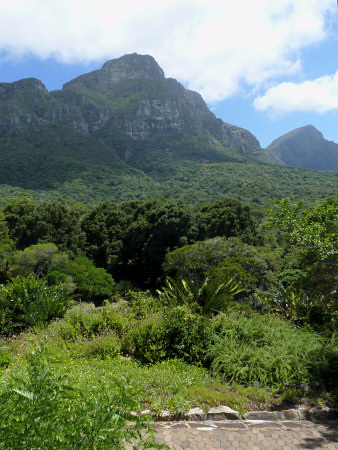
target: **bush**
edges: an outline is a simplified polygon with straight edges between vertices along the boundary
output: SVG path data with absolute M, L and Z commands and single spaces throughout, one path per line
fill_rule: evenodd
M 219 237 L 211 239 L 180 248 L 167 254 L 163 264 L 163 271 L 169 278 L 189 280 L 195 285 L 201 286 L 206 278 L 210 276 L 215 279 L 218 278 L 220 284 L 224 278 L 234 277 L 242 282 L 243 291 L 235 297 L 247 301 L 248 296 L 259 288 L 265 290 L 267 287 L 265 281 L 266 277 L 274 267 L 274 262 L 270 255 L 257 251 L 259 250 L 242 242 L 237 238 L 233 237 L 229 238 Z
M 12 362 L 13 358 L 13 354 L 10 350 L 10 349 L 3 346 L 0 346 L 0 367 L 8 367 L 8 365 Z
M 115 283 L 112 277 L 105 269 L 95 267 L 91 260 L 85 257 L 78 257 L 71 261 L 64 262 L 57 265 L 56 270 L 49 273 L 48 278 L 50 283 L 54 284 L 57 282 L 65 282 L 65 277 L 69 277 L 72 279 L 76 286 L 74 293 L 79 298 L 84 301 L 93 302 L 97 304 L 102 304 L 104 300 L 110 298 L 113 294 L 113 290 Z
M 40 448 L 49 449 L 69 448 L 76 449 L 124 449 L 127 442 L 134 441 L 138 448 L 163 448 L 155 443 L 153 437 L 154 433 L 151 429 L 145 417 L 140 415 L 135 416 L 131 413 L 138 410 L 137 400 L 129 388 L 129 382 L 123 378 L 110 387 L 109 392 L 105 389 L 92 389 L 88 392 L 79 391 L 75 388 L 71 389 L 65 376 L 54 374 L 45 358 L 44 349 L 40 346 L 33 351 L 28 357 L 26 373 L 13 376 L 9 381 L 4 392 L 0 396 L 0 448 L 36 449 Z
M 206 318 L 196 314 L 192 314 L 188 307 L 181 306 L 177 306 L 173 308 L 166 307 L 160 312 L 155 313 L 145 318 L 130 329 L 123 342 L 123 350 L 128 353 L 132 353 L 137 359 L 144 363 L 151 363 L 171 358 L 179 358 L 184 360 L 189 363 L 200 364 L 207 364 L 207 358 L 206 350 L 213 336 L 210 323 Z
M 113 357 L 120 353 L 121 349 L 121 341 L 117 337 L 110 333 L 98 336 L 94 339 L 86 342 L 81 342 L 81 347 L 79 350 L 79 355 L 86 357 L 97 357 L 103 359 L 107 357 Z
M 101 307 L 96 307 L 92 304 L 79 304 L 71 309 L 65 314 L 64 319 L 55 325 L 53 325 L 61 338 L 67 341 L 74 341 L 78 339 L 88 339 L 107 333 L 112 333 L 120 338 L 132 324 L 132 315 L 117 305 L 107 302 Z
M 292 325 L 270 315 L 246 317 L 232 314 L 229 318 L 219 318 L 214 324 L 215 329 L 219 332 L 215 343 L 210 349 L 211 365 L 213 372 L 228 381 L 234 381 L 248 385 L 252 385 L 254 381 L 258 381 L 262 386 L 278 386 L 296 383 L 310 383 L 319 379 L 333 379 L 334 373 L 337 374 L 337 356 L 338 348 L 335 342 L 330 344 L 315 333 L 293 327 Z
M 15 278 L 5 286 L 2 287 L 0 293 L 0 307 L 2 311 L 2 332 L 6 332 L 10 330 L 23 329 L 30 326 L 34 326 L 44 324 L 56 318 L 63 316 L 69 307 L 70 303 L 69 297 L 62 289 L 55 286 L 48 286 L 45 281 L 31 275 L 27 277 L 20 276 Z

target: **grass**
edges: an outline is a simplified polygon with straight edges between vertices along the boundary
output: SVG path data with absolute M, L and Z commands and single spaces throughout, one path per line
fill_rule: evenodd
M 63 342 L 44 334 L 46 353 L 52 372 L 58 376 L 66 376 L 69 384 L 73 388 L 81 395 L 94 390 L 108 391 L 113 390 L 117 380 L 123 381 L 139 404 L 141 409 L 149 409 L 156 414 L 164 410 L 177 414 L 184 413 L 192 407 L 198 406 L 206 411 L 212 406 L 225 404 L 236 409 L 242 413 L 252 408 L 264 408 L 264 400 L 272 401 L 273 397 L 266 389 L 238 386 L 230 386 L 211 376 L 205 368 L 190 365 L 181 360 L 173 359 L 152 364 L 142 364 L 128 357 L 118 354 L 114 357 L 80 356 L 77 351 L 78 343 L 74 342 L 65 346 Z M 7 352 L 12 351 L 10 357 L 12 362 L 6 367 L 0 368 L 0 392 L 5 389 L 12 376 L 16 377 L 25 370 L 26 364 L 25 356 L 42 336 L 41 334 L 34 335 L 28 333 L 15 340 L 6 343 Z
M 49 342 L 45 340 L 37 343 L 30 342 L 31 350 L 22 355 L 18 355 L 14 364 L 6 368 L 2 376 L 2 387 L 0 391 L 0 448 L 35 448 L 110 449 L 124 449 L 126 443 L 132 441 L 140 448 L 165 448 L 154 443 L 154 432 L 149 425 L 150 416 L 134 415 L 133 411 L 138 411 L 138 402 L 132 387 L 125 376 L 113 377 L 111 372 L 105 377 L 105 370 L 100 367 L 80 367 L 66 355 L 62 361 L 52 361 L 48 358 L 49 350 Z

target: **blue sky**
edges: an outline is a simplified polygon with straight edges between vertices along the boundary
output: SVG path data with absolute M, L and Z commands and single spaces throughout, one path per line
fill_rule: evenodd
M 107 60 L 133 52 L 153 55 L 169 77 L 176 78 L 187 87 L 200 92 L 214 113 L 225 121 L 249 129 L 259 140 L 263 147 L 279 136 L 297 127 L 312 124 L 322 132 L 325 138 L 338 142 L 338 10 L 336 0 L 243 0 L 239 2 L 228 0 L 145 0 L 127 0 L 123 2 L 112 0 L 38 0 L 0 0 L 0 82 L 11 82 L 22 78 L 33 77 L 40 79 L 49 90 L 60 89 L 64 83 L 81 74 L 99 68 Z

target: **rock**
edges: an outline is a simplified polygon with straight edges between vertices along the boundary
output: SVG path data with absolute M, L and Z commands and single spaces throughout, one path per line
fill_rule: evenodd
M 207 414 L 207 419 L 210 420 L 240 420 L 241 418 L 238 412 L 234 410 L 229 407 L 221 405 L 223 406 L 221 406 L 210 408 Z
M 170 421 L 172 419 L 170 411 L 166 410 L 165 410 L 160 413 L 161 414 L 156 415 L 156 419 L 159 421 Z
M 204 420 L 206 416 L 206 415 L 202 409 L 200 408 L 192 408 L 187 412 L 185 416 L 185 420 L 191 421 L 195 421 Z
M 155 416 L 157 421 L 165 421 L 169 422 L 171 421 L 182 420 L 184 417 L 185 416 L 181 413 L 172 413 L 168 410 L 164 410 L 159 414 Z
M 301 384 L 300 387 L 302 389 L 305 394 L 309 393 L 311 388 L 310 387 L 309 385 L 305 384 Z
M 284 410 L 281 412 L 284 420 L 292 421 L 296 421 L 300 420 L 300 414 L 298 410 L 294 409 L 290 409 L 288 410 Z
M 281 412 L 275 411 L 250 411 L 244 415 L 245 420 L 264 420 L 271 421 L 282 420 L 283 418 Z
M 299 413 L 300 420 L 311 420 L 312 414 L 310 409 L 305 407 L 302 407 L 298 409 L 298 413 Z

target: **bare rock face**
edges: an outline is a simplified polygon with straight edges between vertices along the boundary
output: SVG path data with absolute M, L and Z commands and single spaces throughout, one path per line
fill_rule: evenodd
M 153 57 L 148 55 L 139 55 L 136 53 L 124 56 L 123 57 L 106 62 L 101 69 L 80 76 L 64 85 L 63 88 L 66 89 L 81 84 L 94 91 L 101 93 L 105 93 L 111 89 L 116 84 L 122 81 L 139 79 L 156 81 L 159 80 L 164 79 L 164 73 Z
M 256 138 L 246 130 L 227 124 L 216 118 L 207 106 L 200 94 L 186 89 L 174 79 L 164 77 L 164 73 L 153 57 L 134 53 L 109 61 L 100 69 L 76 78 L 63 86 L 63 97 L 72 98 L 72 104 L 76 103 L 85 122 L 88 133 L 94 133 L 105 127 L 117 129 L 123 134 L 134 139 L 148 139 L 159 133 L 186 132 L 196 136 L 203 135 L 209 135 L 227 147 L 250 152 L 260 147 Z
M 40 104 L 44 102 L 48 96 L 48 91 L 42 82 L 34 78 L 27 78 L 11 83 L 0 83 L 0 135 L 8 133 L 23 133 L 27 127 L 34 129 L 38 129 L 42 124 L 42 119 L 36 112 Z
M 49 92 L 41 82 L 33 78 L 22 80 L 12 83 L 0 83 L 0 136 L 19 135 L 30 142 L 33 147 L 39 145 L 39 133 L 44 130 L 46 135 L 53 136 L 61 134 L 76 133 L 98 140 L 100 144 L 116 151 L 121 159 L 137 167 L 142 158 L 140 151 L 147 147 L 148 157 L 152 158 L 152 151 L 157 151 L 156 158 L 168 155 L 205 162 L 215 162 L 233 160 L 241 160 L 260 147 L 256 138 L 248 131 L 226 123 L 216 117 L 209 109 L 200 94 L 184 88 L 177 80 L 165 77 L 164 72 L 152 56 L 133 53 L 106 62 L 101 69 L 80 76 L 66 83 L 62 90 Z M 68 138 L 67 146 L 74 147 Z

